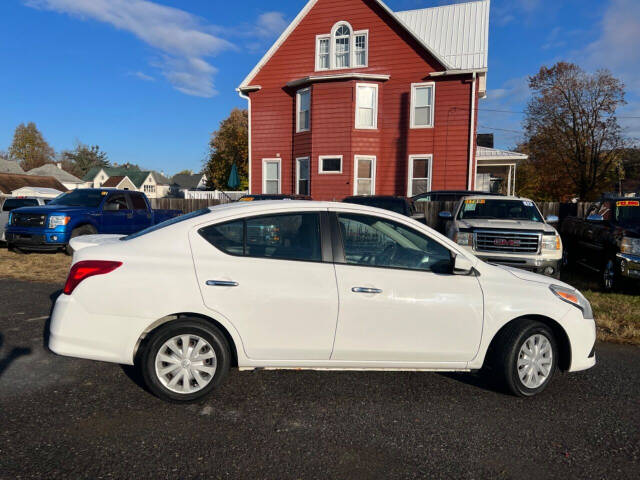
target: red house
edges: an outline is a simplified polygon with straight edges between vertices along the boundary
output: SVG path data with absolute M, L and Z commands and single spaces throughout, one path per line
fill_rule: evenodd
M 478 99 L 485 97 L 488 47 L 489 0 L 393 13 L 381 0 L 310 0 L 237 90 L 249 102 L 249 184 L 251 193 L 309 194 L 316 200 L 339 200 L 348 195 L 411 195 L 435 189 L 473 189 L 476 183 L 476 135 Z

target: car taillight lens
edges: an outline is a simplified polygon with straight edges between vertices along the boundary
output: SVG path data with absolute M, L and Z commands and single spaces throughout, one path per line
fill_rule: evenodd
M 72 266 L 65 284 L 63 291 L 63 294 L 70 295 L 79 284 L 83 280 L 91 276 L 107 274 L 113 271 L 122 265 L 122 262 L 114 261 L 89 260 L 78 262 Z

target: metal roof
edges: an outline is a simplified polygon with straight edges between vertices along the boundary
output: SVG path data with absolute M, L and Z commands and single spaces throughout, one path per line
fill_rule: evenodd
M 503 150 L 491 148 L 480 146 L 478 146 L 476 152 L 476 160 L 525 160 L 529 158 L 528 155 L 517 152 Z
M 486 69 L 488 65 L 488 39 L 490 0 L 483 0 L 415 10 L 396 12 L 396 16 L 410 30 L 442 57 L 453 69 L 461 70 L 472 69 Z

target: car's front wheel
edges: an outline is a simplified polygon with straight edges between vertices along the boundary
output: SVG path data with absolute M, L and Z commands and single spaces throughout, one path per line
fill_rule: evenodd
M 199 319 L 186 319 L 168 323 L 156 331 L 146 343 L 142 354 L 140 367 L 146 384 L 152 393 L 165 400 L 176 402 L 189 402 L 197 400 L 209 394 L 227 375 L 231 362 L 230 348 L 225 336 L 211 323 Z
M 536 395 L 545 389 L 551 380 L 555 372 L 558 360 L 558 354 L 556 340 L 550 328 L 541 322 L 527 319 L 521 319 L 508 326 L 501 336 L 499 345 L 497 346 L 498 354 L 495 359 L 497 363 L 493 369 L 498 373 L 507 389 L 515 395 L 525 397 Z

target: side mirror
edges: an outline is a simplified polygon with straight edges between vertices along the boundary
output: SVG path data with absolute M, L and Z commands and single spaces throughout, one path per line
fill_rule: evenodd
M 438 215 L 440 219 L 446 220 L 450 220 L 453 218 L 451 212 L 447 211 L 440 211 Z
M 604 221 L 604 219 L 602 215 L 596 214 L 592 214 L 587 217 L 587 221 L 596 222 L 600 222 Z
M 472 272 L 473 266 L 471 261 L 465 257 L 461 255 L 456 255 L 454 262 L 454 274 L 459 275 L 468 275 Z
M 559 221 L 559 217 L 555 215 L 550 215 L 546 217 L 546 222 L 551 224 L 554 223 L 558 223 Z

